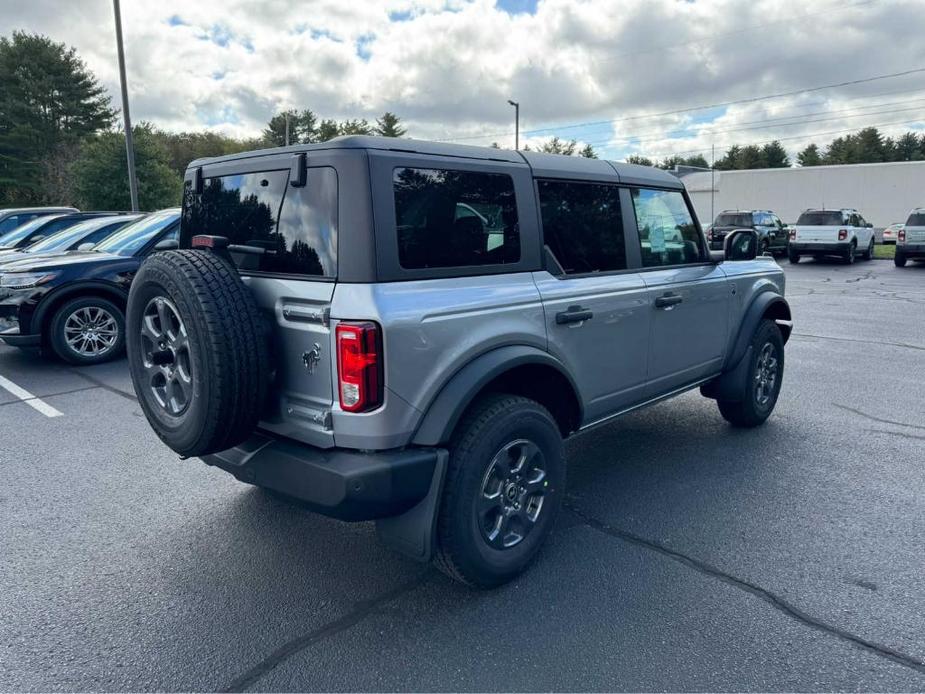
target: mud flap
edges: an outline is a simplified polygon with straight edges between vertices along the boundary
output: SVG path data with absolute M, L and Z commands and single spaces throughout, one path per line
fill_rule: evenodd
M 700 391 L 703 396 L 717 400 L 737 402 L 743 400 L 744 395 L 747 391 L 747 380 L 749 367 L 751 363 L 754 349 L 750 344 L 745 353 L 734 368 L 722 374 L 713 380 L 701 386 Z
M 401 515 L 376 520 L 376 529 L 379 536 L 386 545 L 404 555 L 421 562 L 429 562 L 435 552 L 437 515 L 442 495 L 449 454 L 446 449 L 439 449 L 429 490 L 426 496 L 416 505 Z

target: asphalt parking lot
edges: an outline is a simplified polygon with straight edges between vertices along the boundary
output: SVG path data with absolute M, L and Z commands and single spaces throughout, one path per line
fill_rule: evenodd
M 860 262 L 853 267 L 805 261 L 785 268 L 795 321 L 781 399 L 767 426 L 740 432 L 726 426 L 713 403 L 692 392 L 571 440 L 567 507 L 540 561 L 522 579 L 493 592 L 473 592 L 380 546 L 371 524 L 350 525 L 312 515 L 193 460 L 180 462 L 153 434 L 135 401 L 124 361 L 79 370 L 0 346 L 0 376 L 41 399 L 24 401 L 0 387 L 0 689 L 5 690 L 844 690 L 924 690 L 925 677 L 925 264 L 896 269 L 889 261 Z

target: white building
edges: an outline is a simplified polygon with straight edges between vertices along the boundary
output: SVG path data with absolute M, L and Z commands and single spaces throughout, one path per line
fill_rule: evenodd
M 711 223 L 717 214 L 726 209 L 768 209 L 776 212 L 785 223 L 794 223 L 805 208 L 855 208 L 879 230 L 895 222 L 905 222 L 911 208 L 925 207 L 925 161 L 726 171 L 716 171 L 711 187 L 711 171 L 686 174 L 682 179 L 689 192 L 699 218 L 704 226 Z

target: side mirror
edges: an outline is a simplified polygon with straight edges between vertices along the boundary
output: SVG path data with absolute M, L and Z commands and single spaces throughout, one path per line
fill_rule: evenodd
M 30 243 L 36 243 L 45 239 L 47 237 L 44 235 L 39 235 L 35 236 L 30 239 Z
M 869 228 L 873 228 L 873 224 L 868 222 L 867 224 L 866 222 L 866 227 Z
M 757 257 L 758 249 L 758 233 L 751 229 L 738 229 L 729 233 L 726 238 L 724 244 L 724 251 L 725 259 L 729 261 L 741 261 L 753 260 Z
M 78 251 L 88 251 L 92 250 L 95 246 L 95 244 L 91 242 L 86 242 L 79 245 L 76 249 Z
M 154 246 L 153 251 L 157 252 L 158 251 L 173 250 L 179 248 L 179 242 L 175 239 L 165 239 L 160 241 Z

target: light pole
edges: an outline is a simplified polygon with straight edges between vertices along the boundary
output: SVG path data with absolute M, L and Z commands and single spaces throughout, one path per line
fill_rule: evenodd
M 508 100 L 508 104 L 515 108 L 515 150 L 519 150 L 519 103 L 512 100 Z
M 114 8 L 118 59 L 120 74 L 121 89 L 126 145 L 126 151 L 132 212 L 139 212 L 138 190 L 136 174 L 131 120 L 130 116 L 123 42 L 121 17 L 119 0 L 113 0 Z

